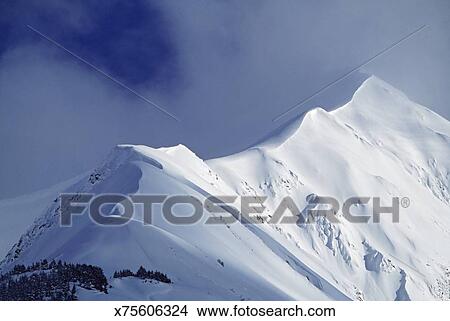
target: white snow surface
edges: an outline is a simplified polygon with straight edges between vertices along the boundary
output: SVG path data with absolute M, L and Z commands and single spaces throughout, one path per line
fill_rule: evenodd
M 309 207 L 307 195 L 333 196 L 342 204 L 348 197 L 361 196 L 380 197 L 383 206 L 391 206 L 392 197 L 409 198 L 410 207 L 400 209 L 400 223 L 393 223 L 391 214 L 382 214 L 381 223 L 351 223 L 337 212 L 338 224 L 322 216 L 311 224 L 228 224 L 205 225 L 207 217 L 219 215 L 206 211 L 201 221 L 192 225 L 174 225 L 163 219 L 160 205 L 153 205 L 153 225 L 142 224 L 143 209 L 139 206 L 131 223 L 118 227 L 105 227 L 95 224 L 86 213 L 74 217 L 72 228 L 59 226 L 59 203 L 51 203 L 47 209 L 31 206 L 26 216 L 32 218 L 38 217 L 27 231 L 23 230 L 1 264 L 2 271 L 6 271 L 16 264 L 30 264 L 43 258 L 93 264 L 103 267 L 111 285 L 108 295 L 82 289 L 80 299 L 109 300 L 362 300 L 443 300 L 450 298 L 450 123 L 428 109 L 409 100 L 404 94 L 377 78 L 371 76 L 357 91 L 350 102 L 331 113 L 319 108 L 310 111 L 256 146 L 235 155 L 204 161 L 183 145 L 157 149 L 144 146 L 122 145 L 116 147 L 101 167 L 60 192 L 191 195 L 203 200 L 210 195 L 250 195 L 267 196 L 264 215 L 270 217 L 283 197 L 290 196 L 301 210 Z M 112 279 L 112 272 L 122 269 L 136 270 L 140 265 L 166 273 L 174 283 L 145 282 L 135 278 Z M 355 215 L 372 215 L 371 203 L 351 208 Z M 8 222 L 10 214 L 1 229 L 7 230 L 10 223 L 12 234 L 24 226 Z M 177 215 L 189 215 L 191 208 L 187 205 L 176 207 Z M 0 244 L 11 242 L 11 235 Z M 0 202 L 0 211 L 4 212 L 6 207 Z

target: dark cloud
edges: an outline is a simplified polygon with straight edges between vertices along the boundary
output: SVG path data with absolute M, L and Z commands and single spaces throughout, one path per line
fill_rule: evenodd
M 110 0 L 106 1 L 58 1 L 54 0 L 34 1 L 7 1 L 1 4 L 2 17 L 0 21 L 2 28 L 0 54 L 11 48 L 24 44 L 42 42 L 38 35 L 32 33 L 25 25 L 30 25 L 79 55 L 98 67 L 110 73 L 122 81 L 134 86 L 143 84 L 162 87 L 172 86 L 174 81 L 178 78 L 175 46 L 172 42 L 169 28 L 162 12 L 150 2 L 145 0 L 129 1 Z

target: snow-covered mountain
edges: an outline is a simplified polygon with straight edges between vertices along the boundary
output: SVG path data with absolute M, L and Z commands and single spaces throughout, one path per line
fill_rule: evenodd
M 59 202 L 55 201 L 34 222 L 7 254 L 1 265 L 3 272 L 18 264 L 31 264 L 43 258 L 93 264 L 102 267 L 109 278 L 115 270 L 135 269 L 141 265 L 167 273 L 173 284 L 149 283 L 133 278 L 111 278 L 109 294 L 80 290 L 80 299 L 181 299 L 234 299 L 395 300 L 450 299 L 450 123 L 435 113 L 411 101 L 403 94 L 377 78 L 371 76 L 357 91 L 349 103 L 331 113 L 319 108 L 310 111 L 256 146 L 237 154 L 222 158 L 204 161 L 184 146 L 155 149 L 144 146 L 120 145 L 113 150 L 103 165 L 61 192 L 192 195 L 201 200 L 211 195 L 267 195 L 265 212 L 261 216 L 271 217 L 284 196 L 290 196 L 301 210 L 312 208 L 311 195 L 332 196 L 342 204 L 347 198 L 358 196 L 380 197 L 383 206 L 390 206 L 394 197 L 409 198 L 409 207 L 400 209 L 400 223 L 392 223 L 392 215 L 382 215 L 380 223 L 351 223 L 337 212 L 338 224 L 322 216 L 311 224 L 271 224 L 267 222 L 251 225 L 241 223 L 205 225 L 203 221 L 216 214 L 206 211 L 201 221 L 192 225 L 174 225 L 162 218 L 160 205 L 154 205 L 152 226 L 142 224 L 143 209 L 139 207 L 130 223 L 119 227 L 105 227 L 95 224 L 87 214 L 75 216 L 71 228 L 59 226 Z M 351 208 L 355 215 L 371 215 L 373 208 L 371 202 Z M 177 214 L 191 213 L 190 205 L 177 207 Z

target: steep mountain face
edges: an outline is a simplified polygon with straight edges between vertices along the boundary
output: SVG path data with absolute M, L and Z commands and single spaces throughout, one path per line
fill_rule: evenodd
M 103 165 L 64 191 L 80 193 L 105 193 L 191 195 L 202 201 L 211 195 L 266 196 L 265 209 L 258 219 L 259 224 L 234 223 L 207 225 L 204 220 L 221 215 L 207 210 L 199 223 L 188 225 L 173 225 L 163 218 L 161 204 L 153 205 L 152 225 L 143 225 L 143 208 L 138 206 L 132 221 L 120 227 L 106 227 L 95 224 L 86 213 L 74 217 L 72 228 L 59 226 L 59 203 L 55 202 L 37 219 L 7 254 L 1 265 L 3 272 L 18 264 L 31 264 L 44 258 L 101 266 L 109 277 L 117 270 L 134 269 L 140 265 L 166 273 L 173 282 L 169 284 L 147 283 L 132 279 L 110 279 L 111 288 L 108 294 L 85 291 L 78 296 L 82 299 L 235 299 L 393 300 L 450 299 L 450 208 L 450 123 L 427 109 L 411 101 L 402 93 L 374 77 L 365 81 L 346 105 L 332 112 L 314 109 L 265 141 L 241 153 L 204 162 L 184 146 L 155 149 L 149 147 L 125 145 L 115 148 Z M 269 222 L 283 198 L 289 195 L 304 216 L 307 209 L 321 207 L 312 202 L 316 195 L 334 197 L 342 205 L 349 197 L 371 197 L 371 201 L 352 206 L 352 214 L 373 216 L 374 198 L 380 198 L 382 206 L 391 206 L 393 196 L 402 199 L 399 223 L 394 223 L 390 214 L 381 214 L 381 222 L 356 223 L 348 221 L 339 210 L 336 214 L 337 221 L 321 216 L 311 223 L 286 224 Z M 189 215 L 192 211 L 190 205 L 176 205 L 176 215 Z M 238 200 L 233 206 L 240 208 Z
M 8 252 L 20 236 L 33 222 L 36 218 L 40 216 L 53 200 L 56 199 L 60 192 L 65 190 L 79 180 L 85 175 L 81 175 L 66 181 L 31 194 L 15 198 L 0 200 L 0 213 L 2 220 L 2 224 L 0 224 L 0 257 L 3 258 Z

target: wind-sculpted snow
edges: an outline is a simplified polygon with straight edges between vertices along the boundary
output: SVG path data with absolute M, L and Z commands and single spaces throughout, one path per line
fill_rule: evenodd
M 134 270 L 141 265 L 167 274 L 172 284 L 152 284 L 133 279 L 110 279 L 111 289 L 108 294 L 85 291 L 78 296 L 82 299 L 169 299 L 235 299 L 396 300 L 449 299 L 450 295 L 450 227 L 450 123 L 427 109 L 410 101 L 405 95 L 373 76 L 363 84 L 345 106 L 331 112 L 318 108 L 310 111 L 256 146 L 235 155 L 204 161 L 184 146 L 155 149 L 144 146 L 121 145 L 111 152 L 104 164 L 62 192 L 189 195 L 201 200 L 217 195 L 266 196 L 265 209 L 257 219 L 260 224 L 227 223 L 208 225 L 203 223 L 210 217 L 220 218 L 219 214 L 206 211 L 199 223 L 187 225 L 174 225 L 163 218 L 161 205 L 154 204 L 151 225 L 143 225 L 143 210 L 138 208 L 131 222 L 119 227 L 106 227 L 95 224 L 86 213 L 74 217 L 72 227 L 60 227 L 58 202 L 53 203 L 19 239 L 6 256 L 1 266 L 6 272 L 16 264 L 30 264 L 43 259 L 92 264 L 103 268 L 108 277 L 115 271 L 127 269 Z M 393 222 L 391 214 L 381 214 L 381 222 L 356 223 L 350 221 L 338 210 L 334 219 L 322 216 L 309 223 L 285 224 L 270 222 L 278 205 L 287 195 L 298 207 L 298 214 L 306 217 L 311 210 L 323 208 L 314 202 L 318 196 L 332 196 L 342 205 L 349 197 L 380 198 L 382 206 L 391 206 L 393 196 L 410 201 L 400 209 L 400 223 Z M 353 215 L 373 216 L 373 203 L 361 202 L 350 208 Z M 191 207 L 179 205 L 179 215 L 189 215 Z M 236 208 L 231 211 L 234 216 L 241 214 Z

